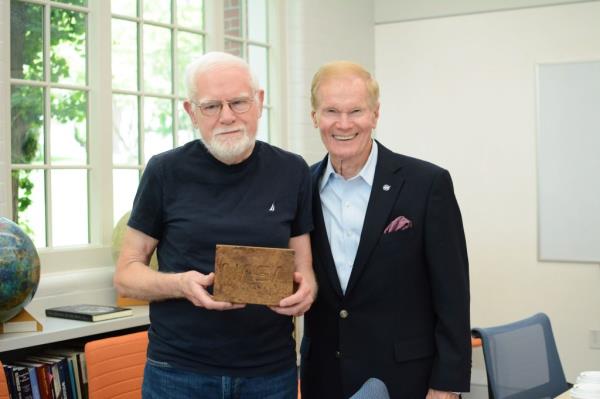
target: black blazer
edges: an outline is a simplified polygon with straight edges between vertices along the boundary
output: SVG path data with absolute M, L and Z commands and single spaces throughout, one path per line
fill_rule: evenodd
M 384 380 L 392 398 L 424 398 L 428 388 L 449 391 L 465 392 L 469 390 L 471 361 L 468 259 L 460 211 L 454 195 L 451 178 L 447 171 L 430 163 L 394 153 L 378 143 L 378 156 L 373 184 L 357 253 L 345 295 L 342 292 L 330 248 L 324 223 L 319 191 L 319 182 L 327 163 L 327 158 L 312 166 L 314 230 L 311 236 L 313 264 L 319 287 L 317 299 L 305 317 L 305 330 L 301 348 L 302 365 L 301 380 L 303 399 L 322 398 L 349 398 L 370 376 Z M 412 228 L 384 234 L 385 227 L 400 215 L 412 220 Z

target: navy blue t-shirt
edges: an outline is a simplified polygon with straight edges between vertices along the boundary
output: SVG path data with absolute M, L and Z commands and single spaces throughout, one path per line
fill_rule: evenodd
M 148 163 L 140 183 L 129 222 L 129 226 L 159 240 L 157 250 L 159 270 L 166 273 L 196 270 L 204 274 L 214 271 L 215 245 L 222 244 L 287 248 L 291 238 L 312 231 L 311 186 L 308 166 L 301 157 L 257 140 L 251 156 L 240 164 L 226 165 L 214 158 L 200 141 L 196 140 L 183 146 L 152 157 Z M 242 376 L 264 375 L 295 365 L 292 317 L 277 314 L 265 306 L 247 305 L 244 309 L 223 311 L 208 310 L 195 306 L 186 299 L 173 299 L 150 303 L 149 358 L 183 368 L 208 374 Z

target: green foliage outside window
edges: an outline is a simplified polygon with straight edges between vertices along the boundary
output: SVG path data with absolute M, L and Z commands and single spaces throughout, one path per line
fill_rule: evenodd
M 16 84 L 12 86 L 11 101 L 11 163 L 16 164 L 38 164 L 49 163 L 45 158 L 43 146 L 47 139 L 44 133 L 44 88 L 25 84 Z M 44 34 L 43 12 L 44 6 L 13 0 L 11 4 L 11 78 L 32 81 L 43 81 L 45 69 L 43 48 Z M 86 35 L 86 14 L 54 8 L 51 11 L 50 57 L 50 76 L 53 83 L 61 82 L 72 75 L 70 59 L 56 49 L 65 44 L 85 55 Z M 19 214 L 23 213 L 31 204 L 31 195 L 34 185 L 30 178 L 31 169 L 12 171 L 12 191 L 13 217 L 28 233 L 32 232 L 25 220 L 19 220 Z M 53 117 L 60 122 L 80 122 L 86 119 L 87 112 L 86 107 L 87 100 L 85 91 L 71 91 L 69 95 L 55 98 L 52 107 Z M 85 147 L 86 139 L 83 134 L 75 129 L 74 133 L 76 141 Z

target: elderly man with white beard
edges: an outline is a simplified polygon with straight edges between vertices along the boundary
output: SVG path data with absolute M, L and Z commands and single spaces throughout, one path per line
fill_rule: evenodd
M 311 200 L 311 185 L 308 167 L 303 158 L 254 139 L 261 114 L 264 95 L 245 60 L 225 53 L 208 53 L 191 63 L 186 70 L 188 97 L 184 105 L 194 127 L 199 129 L 201 139 L 150 158 L 141 178 L 114 278 L 119 294 L 151 301 L 148 358 L 144 373 L 143 398 L 253 398 L 292 399 L 297 397 L 297 383 L 292 316 L 305 314 L 316 296 L 316 283 L 313 275 L 309 233 L 312 229 Z M 215 301 L 211 295 L 214 278 L 215 247 L 216 243 L 294 249 L 296 270 L 293 277 L 299 288 L 294 294 L 281 300 L 278 306 L 246 305 Z M 157 249 L 159 268 L 156 272 L 147 266 L 151 255 Z

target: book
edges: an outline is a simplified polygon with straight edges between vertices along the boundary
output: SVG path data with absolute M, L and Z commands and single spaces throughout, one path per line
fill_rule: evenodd
M 42 387 L 41 388 L 42 381 L 39 380 L 37 371 L 37 367 L 32 363 L 25 362 L 21 361 L 17 361 L 12 363 L 15 365 L 24 367 L 28 370 L 29 374 L 29 378 L 31 385 L 31 392 L 33 399 L 41 399 L 41 395 Z
M 103 305 L 77 304 L 79 305 L 74 305 L 49 308 L 45 310 L 46 316 L 86 321 L 93 322 L 108 320 L 123 317 L 130 316 L 134 313 L 131 308 L 124 308 L 115 306 Z
M 30 379 L 30 376 L 28 368 L 20 366 L 13 366 L 13 370 L 15 381 L 17 386 L 18 398 L 25 399 L 33 399 L 32 386 Z
M 44 382 L 41 388 L 41 392 L 43 399 L 54 399 L 60 397 L 60 390 L 61 392 L 60 381 L 58 378 L 58 368 L 54 363 L 46 359 L 41 359 L 36 356 L 31 356 L 25 359 L 26 361 L 32 363 L 37 364 L 38 370 L 42 370 L 38 377 L 41 373 L 41 378 Z M 56 373 L 57 378 L 54 377 Z
M 79 364 L 78 355 L 82 352 L 67 348 L 59 348 L 57 349 L 47 349 L 46 352 L 47 353 L 54 356 L 60 356 L 65 357 L 68 361 L 69 367 L 69 371 L 72 382 L 71 387 L 73 397 L 78 399 L 83 398 L 82 389 L 82 383 L 81 372 Z
M 85 352 L 81 352 L 77 354 L 78 365 L 80 372 L 80 379 L 82 387 L 82 391 L 83 399 L 87 399 L 89 395 L 88 388 L 87 372 L 87 368 L 85 356 Z
M 17 362 L 17 364 L 35 369 L 39 391 L 39 395 L 40 399 L 54 399 L 51 391 L 52 387 L 50 385 L 51 381 L 48 375 L 47 367 L 45 364 L 33 361 L 28 361 L 26 360 Z M 34 393 L 34 399 L 35 399 L 35 391 Z
M 0 333 L 32 332 L 40 331 L 44 330 L 43 329 L 42 325 L 29 313 L 24 308 L 21 312 L 11 319 L 0 324 Z
M 59 392 L 61 393 L 63 399 L 75 399 L 73 385 L 75 384 L 72 373 L 72 367 L 69 366 L 69 359 L 61 355 L 48 353 L 44 353 L 41 355 L 33 356 L 40 361 L 52 365 L 55 378 L 58 377 Z M 57 370 L 59 374 L 56 374 Z
M 216 246 L 215 262 L 214 299 L 218 301 L 225 301 L 236 303 L 271 305 L 278 305 L 280 300 L 294 293 L 294 286 L 293 273 L 295 268 L 294 257 L 294 250 L 290 249 L 221 245 Z
M 8 388 L 10 398 L 18 398 L 18 394 L 14 379 L 13 366 L 11 365 L 3 364 L 3 367 Z

